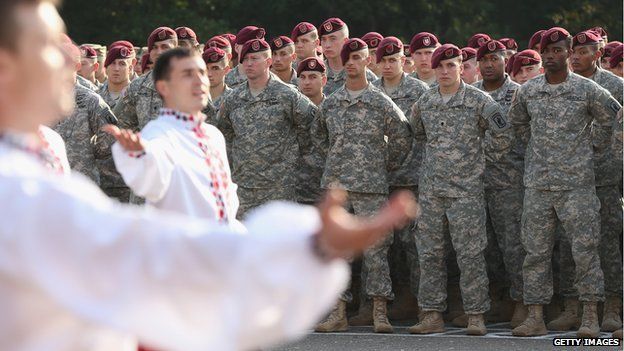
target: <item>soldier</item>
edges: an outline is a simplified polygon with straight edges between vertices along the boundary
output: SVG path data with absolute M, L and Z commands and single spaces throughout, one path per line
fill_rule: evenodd
M 230 49 L 232 56 L 229 60 L 229 64 L 232 69 L 238 65 L 238 54 L 236 51 L 232 50 L 234 48 L 236 41 L 236 35 L 229 33 L 226 33 L 219 35 L 224 38 L 228 41 L 230 45 Z
M 99 83 L 95 77 L 95 73 L 99 67 L 99 63 L 97 61 L 97 53 L 91 46 L 83 45 L 79 48 L 81 53 L 80 66 L 77 78 L 79 84 L 95 92 L 97 92 L 99 88 Z
M 378 65 L 375 59 L 378 46 L 381 41 L 383 37 L 380 33 L 374 32 L 370 32 L 363 35 L 361 39 L 368 45 L 369 55 L 372 59 L 368 67 L 375 75 L 377 78 L 381 78 L 381 69 Z
M 410 50 L 409 46 L 404 46 L 404 51 L 405 61 L 403 66 L 403 70 L 406 74 L 411 75 L 415 70 L 415 66 L 413 58 L 411 56 Z
M 410 333 L 421 334 L 441 332 L 445 330 L 442 313 L 446 308 L 446 294 L 447 272 L 445 260 L 446 250 L 444 228 L 448 224 L 452 245 L 456 252 L 458 265 L 461 271 L 460 282 L 464 310 L 468 317 L 467 334 L 472 335 L 483 335 L 487 332 L 482 314 L 489 311 L 488 280 L 483 252 L 486 246 L 485 211 L 482 176 L 485 165 L 482 142 L 485 132 L 489 130 L 491 139 L 490 150 L 503 154 L 509 150 L 513 136 L 510 130 L 510 126 L 497 103 L 485 93 L 461 81 L 462 59 L 460 49 L 449 43 L 437 48 L 432 56 L 431 63 L 439 85 L 426 91 L 414 105 L 410 120 L 416 137 L 426 137 L 426 147 L 419 182 L 419 197 L 423 206 L 415 235 L 420 265 L 419 305 L 424 314 L 421 322 L 407 329 Z
M 536 51 L 536 52 L 540 52 L 540 45 L 541 39 L 545 30 L 539 30 L 533 34 L 530 39 L 527 48 Z
M 619 77 L 624 77 L 623 54 L 624 44 L 620 44 L 615 48 L 613 50 L 610 59 L 609 63 L 609 67 L 612 73 Z
M 482 33 L 477 33 L 470 37 L 467 43 L 467 46 L 476 49 L 480 48 L 484 44 L 492 39 L 488 34 Z
M 149 52 L 144 52 L 141 58 L 140 68 L 141 70 L 141 75 L 145 75 L 146 74 L 152 69 L 153 65 L 152 61 L 151 61 Z
M 520 141 L 526 148 L 524 183 L 525 189 L 521 236 L 523 245 L 527 253 L 523 264 L 524 302 L 528 306 L 529 314 L 526 320 L 511 333 L 515 336 L 545 335 L 547 331 L 543 318 L 542 307 L 550 302 L 553 290 L 551 263 L 556 221 L 559 220 L 572 244 L 572 254 L 576 268 L 575 282 L 583 305 L 582 323 L 577 333 L 577 337 L 597 337 L 599 333 L 597 310 L 597 301 L 604 300 L 604 283 L 598 253 L 600 231 L 599 200 L 596 195 L 593 161 L 594 152 L 600 153 L 609 148 L 613 119 L 620 105 L 608 92 L 592 81 L 581 77 L 568 70 L 572 39 L 566 29 L 555 27 L 544 32 L 540 44 L 541 53 L 546 73 L 527 82 L 516 93 L 509 114 Z
M 303 60 L 310 57 L 317 57 L 316 50 L 320 46 L 320 42 L 317 29 L 314 25 L 308 22 L 301 22 L 294 27 L 291 33 L 291 40 L 293 40 L 295 44 L 295 52 L 297 56 L 296 62 L 297 66 Z
M 512 38 L 502 38 L 498 40 L 506 47 L 505 54 L 505 58 L 507 61 L 510 57 L 516 53 L 518 49 L 518 45 L 516 41 Z
M 190 49 L 196 51 L 197 53 L 201 53 L 200 45 L 196 33 L 191 28 L 187 27 L 179 27 L 175 29 L 175 31 L 178 38 L 178 46 Z
M 596 193 L 600 202 L 600 238 L 599 255 L 604 277 L 606 298 L 601 326 L 602 330 L 612 332 L 622 327 L 620 316 L 622 293 L 622 263 L 618 246 L 614 245 L 622 235 L 622 214 L 619 189 L 621 174 L 611 151 L 603 154 L 595 153 L 594 158 Z M 601 53 L 599 48 L 601 39 L 599 35 L 591 31 L 585 31 L 577 34 L 572 40 L 571 66 L 574 72 L 579 75 L 592 80 L 607 90 L 622 104 L 622 99 L 624 80 L 597 66 Z M 568 330 L 581 322 L 578 313 L 578 292 L 574 287 L 574 265 L 572 255 L 571 242 L 567 236 L 561 235 L 560 242 L 561 269 L 560 274 L 560 290 L 565 299 L 565 309 L 559 317 L 547 324 L 550 330 Z
M 492 243 L 486 250 L 486 261 L 492 258 L 487 251 L 492 250 L 500 251 L 504 266 L 503 272 L 494 272 L 494 290 L 491 294 L 493 298 L 499 297 L 500 290 L 495 290 L 508 284 L 504 281 L 508 278 L 510 284 L 508 293 L 515 305 L 511 322 L 512 328 L 517 326 L 526 318 L 527 308 L 523 305 L 522 292 L 523 287 L 522 274 L 522 266 L 525 254 L 520 238 L 520 224 L 523 205 L 523 187 L 522 180 L 524 155 L 522 151 L 515 148 L 498 160 L 488 155 L 490 136 L 485 138 L 486 159 L 484 177 L 484 183 L 487 219 L 491 225 L 486 227 L 488 231 L 488 241 Z M 492 39 L 479 48 L 476 57 L 483 80 L 474 84 L 475 87 L 489 94 L 499 105 L 503 114 L 507 115 L 510 108 L 512 99 L 519 85 L 511 80 L 505 72 L 505 55 L 509 47 L 498 41 Z M 509 321 L 504 314 L 504 310 L 496 311 L 492 308 L 493 312 L 503 313 L 499 315 L 500 321 Z M 501 305 L 495 301 L 493 306 Z M 490 318 L 497 318 L 496 314 Z
M 379 44 L 375 58 L 383 76 L 372 84 L 381 90 L 400 108 L 404 115 L 409 115 L 412 107 L 417 100 L 428 88 L 424 82 L 409 76 L 403 71 L 404 45 L 398 38 L 390 36 L 383 39 Z M 407 262 L 407 269 L 400 267 L 393 267 L 400 271 L 397 275 L 399 281 L 395 282 L 397 288 L 396 295 L 397 299 L 393 303 L 391 311 L 393 315 L 412 319 L 417 313 L 417 302 L 419 275 L 418 259 L 414 237 L 411 232 L 414 223 L 394 232 L 396 249 L 390 252 L 397 252 L 397 259 L 401 258 L 404 251 Z M 402 189 L 410 191 L 417 197 L 418 193 L 418 181 L 424 148 L 424 137 L 413 141 L 411 150 L 407 156 L 403 167 L 397 172 L 391 174 L 389 179 L 390 193 Z
M 69 117 L 62 120 L 53 128 L 65 140 L 68 160 L 72 171 L 79 172 L 87 176 L 97 184 L 101 185 L 97 162 L 111 157 L 110 148 L 113 140 L 100 129 L 107 124 L 116 124 L 117 120 L 111 111 L 109 107 L 99 95 L 81 86 L 76 81 L 75 88 L 74 112 Z M 69 41 L 64 45 L 68 58 L 75 64 L 74 81 L 79 69 L 82 55 L 80 50 L 74 45 Z
M 156 118 L 158 111 L 162 106 L 162 100 L 155 89 L 151 71 L 132 81 L 114 108 L 114 114 L 118 118 L 121 127 L 135 131 L 142 129 L 150 120 Z M 153 63 L 164 51 L 177 47 L 178 43 L 177 34 L 173 29 L 166 27 L 159 27 L 154 30 L 148 38 L 149 59 Z
M 107 72 L 108 80 L 100 88 L 98 92 L 110 107 L 114 108 L 119 98 L 130 84 L 134 65 L 136 62 L 134 47 L 129 48 L 126 46 L 117 45 L 108 50 L 106 59 L 104 65 Z
M 477 50 L 471 47 L 465 47 L 461 49 L 462 53 L 462 62 L 463 70 L 461 76 L 463 82 L 470 85 L 480 80 L 479 66 L 478 66 L 476 58 Z
M 390 175 L 402 166 L 406 156 L 411 149 L 412 135 L 408 123 L 399 107 L 389 98 L 367 80 L 366 67 L 370 59 L 367 44 L 358 38 L 347 40 L 339 54 L 346 73 L 345 84 L 328 97 L 322 104 L 318 127 L 318 134 L 326 150 L 327 160 L 321 183 L 322 188 L 340 187 L 347 191 L 347 206 L 359 215 L 370 216 L 377 212 L 388 195 Z M 388 250 L 393 240 L 391 236 L 364 253 L 363 263 L 366 274 L 363 284 L 367 296 L 373 300 L 373 315 L 374 331 L 378 333 L 392 333 L 393 329 L 387 318 L 387 301 L 393 299 L 392 287 L 387 257 Z M 346 304 L 352 297 L 347 290 L 343 295 L 330 315 L 314 329 L 320 332 L 343 331 L 348 329 L 348 322 L 346 316 Z M 331 31 L 334 25 L 325 27 L 326 21 L 321 30 Z M 329 39 L 327 34 L 322 34 L 322 42 Z
M 223 50 L 217 47 L 210 47 L 202 53 L 202 57 L 207 67 L 207 74 L 209 81 L 211 102 L 209 102 L 207 107 L 202 111 L 206 116 L 206 122 L 211 124 L 216 125 L 216 116 L 223 100 L 232 90 L 232 89 L 225 84 L 225 76 L 230 70 L 228 63 L 228 59 L 229 55 Z
M 347 25 L 339 18 L 329 18 L 319 26 L 318 31 L 320 36 L 322 51 L 326 60 L 325 64 L 327 72 L 327 77 L 328 81 L 324 88 L 324 94 L 328 96 L 345 84 L 346 74 L 340 55 L 343 45 L 349 38 L 349 30 Z M 377 78 L 368 68 L 366 71 L 367 80 L 371 82 Z
M 315 57 L 308 57 L 299 63 L 297 70 L 298 82 L 298 86 L 301 93 L 308 97 L 315 105 L 319 106 L 324 101 L 326 97 L 323 93 L 323 88 L 327 81 L 325 64 L 319 59 Z
M 436 82 L 435 72 L 431 67 L 431 57 L 436 48 L 440 46 L 439 42 L 436 36 L 427 32 L 420 32 L 415 35 L 410 42 L 410 50 L 415 66 L 415 71 L 411 76 L 424 82 L 430 86 Z
M 522 85 L 531 79 L 543 73 L 544 71 L 542 64 L 541 57 L 538 52 L 528 49 L 517 53 L 514 60 L 512 63 L 512 68 L 511 75 L 515 77 L 518 84 Z
M 618 47 L 622 43 L 618 41 L 612 41 L 608 43 L 607 43 L 603 49 L 603 54 L 600 59 L 600 67 L 604 69 L 608 70 L 615 74 L 615 73 L 611 71 L 609 61 L 612 53 L 614 49 Z
M 294 42 L 288 37 L 284 36 L 279 36 L 270 40 L 270 44 L 272 53 L 272 65 L 271 70 L 281 81 L 297 86 L 297 72 L 292 66 L 296 58 Z
M 254 26 L 246 26 L 240 30 L 236 36 L 236 39 L 234 47 L 235 56 L 240 58 L 240 53 L 243 46 L 247 41 L 254 39 L 264 39 L 265 33 L 265 29 Z M 241 65 L 235 69 L 232 66 L 232 70 L 226 75 L 225 79 L 225 83 L 232 88 L 234 88 L 239 85 L 245 82 L 247 78 L 245 75 L 243 66 Z M 239 58 L 238 61 L 242 62 Z
M 226 52 L 227 56 L 228 65 L 232 68 L 232 64 L 229 62 L 233 60 L 232 48 L 230 43 L 227 39 L 222 36 L 214 36 L 208 40 L 205 44 L 204 48 L 204 52 L 211 47 L 216 47 Z
M 269 44 L 262 39 L 254 39 L 245 43 L 240 52 L 240 68 L 244 69 L 244 74 L 248 78 L 247 83 L 240 85 L 225 97 L 217 116 L 217 125 L 224 135 L 229 148 L 229 157 L 231 161 L 233 181 L 239 185 L 238 192 L 240 203 L 238 217 L 242 218 L 251 210 L 271 200 L 297 200 L 297 169 L 301 163 L 301 151 L 306 149 L 311 143 L 309 128 L 317 112 L 317 107 L 307 98 L 290 85 L 286 84 L 270 73 L 271 53 Z

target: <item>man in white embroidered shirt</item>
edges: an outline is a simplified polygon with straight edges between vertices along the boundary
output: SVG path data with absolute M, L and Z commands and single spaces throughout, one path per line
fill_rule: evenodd
M 149 122 L 138 135 L 129 130 L 120 130 L 114 126 L 107 126 L 107 131 L 117 138 L 118 142 L 113 145 L 113 155 L 117 169 L 134 193 L 145 198 L 147 202 L 158 208 L 175 211 L 194 216 L 228 222 L 236 218 L 238 203 L 236 192 L 236 185 L 232 182 L 226 153 L 224 137 L 217 128 L 204 122 L 206 117 L 200 112 L 209 101 L 209 83 L 204 62 L 201 57 L 194 52 L 184 48 L 176 48 L 162 54 L 157 61 L 153 70 L 154 83 L 159 95 L 163 98 L 164 106 L 156 119 Z

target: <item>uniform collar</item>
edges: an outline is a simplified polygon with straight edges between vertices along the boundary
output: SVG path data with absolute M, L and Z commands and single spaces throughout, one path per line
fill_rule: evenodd
M 466 84 L 461 80 L 458 91 L 452 96 L 450 100 L 446 103 L 442 100 L 442 95 L 439 90 L 439 86 L 438 86 L 436 95 L 435 104 L 439 106 L 454 107 L 463 105 L 466 88 Z

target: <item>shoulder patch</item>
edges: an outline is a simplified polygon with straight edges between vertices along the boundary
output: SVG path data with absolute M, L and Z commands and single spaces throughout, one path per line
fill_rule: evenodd
M 495 112 L 490 118 L 499 129 L 505 129 L 507 126 L 507 121 L 505 120 L 500 112 Z

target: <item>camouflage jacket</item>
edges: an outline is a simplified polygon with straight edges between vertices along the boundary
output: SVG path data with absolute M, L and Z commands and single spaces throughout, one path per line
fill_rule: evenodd
M 609 91 L 614 98 L 622 105 L 623 104 L 624 84 L 624 79 L 623 79 L 608 71 L 599 67 L 589 79 L 595 82 L 602 87 Z
M 127 86 L 121 91 L 120 95 L 115 98 L 116 97 L 113 97 L 108 88 L 108 82 L 106 82 L 99 88 L 98 93 L 104 100 L 109 106 L 113 110 L 115 106 L 119 100 L 119 99 L 124 93 L 127 88 Z
M 416 136 L 426 136 L 426 146 L 419 186 L 419 191 L 442 197 L 458 197 L 475 196 L 483 193 L 483 175 L 485 163 L 482 141 L 488 129 L 491 133 L 491 148 L 502 155 L 508 152 L 513 142 L 513 135 L 506 117 L 502 113 L 498 104 L 488 95 L 474 87 L 461 82 L 459 90 L 445 103 L 437 87 L 429 88 L 414 105 L 410 120 Z
M 318 109 L 310 100 L 290 85 L 284 83 L 271 74 L 267 87 L 258 96 L 253 97 L 247 83 L 240 85 L 225 97 L 217 116 L 217 126 L 225 136 L 232 173 L 232 180 L 242 187 L 254 188 L 294 187 L 297 183 L 297 170 L 301 163 L 301 150 L 306 149 L 311 142 L 309 132 L 310 126 Z
M 224 79 L 226 85 L 232 88 L 233 89 L 237 87 L 239 85 L 246 82 L 247 81 L 247 77 L 240 73 L 239 68 L 239 66 L 235 66 L 231 71 L 227 73 Z
M 99 89 L 99 87 L 90 81 L 83 77 L 79 75 L 76 75 L 76 80 L 78 84 L 92 91 L 97 93 Z
M 53 129 L 60 134 L 66 145 L 67 155 L 72 171 L 76 171 L 84 174 L 91 178 L 96 184 L 101 185 L 101 180 L 98 165 L 99 160 L 111 159 L 111 152 L 110 147 L 115 140 L 100 129 L 106 124 L 117 124 L 117 120 L 111 111 L 109 107 L 99 95 L 77 83 L 75 87 L 75 109 L 71 116 L 60 121 Z
M 323 93 L 327 96 L 331 95 L 334 92 L 344 85 L 346 80 L 346 73 L 344 69 L 338 72 L 336 72 L 331 69 L 327 60 L 325 60 L 327 82 L 323 89 Z M 366 78 L 370 83 L 378 79 L 370 69 L 366 68 Z
M 428 88 L 426 84 L 419 80 L 411 77 L 404 73 L 400 83 L 396 90 L 389 94 L 385 91 L 383 78 L 374 81 L 373 85 L 389 96 L 392 100 L 401 110 L 405 116 L 409 116 L 413 105 Z M 389 175 L 389 184 L 392 186 L 418 186 L 419 176 L 425 144 L 425 139 L 421 137 L 413 141 L 411 150 L 407 156 L 403 166 L 398 170 Z
M 234 90 L 226 84 L 224 92 L 220 96 L 213 100 L 209 102 L 202 112 L 206 115 L 206 122 L 212 125 L 216 125 L 216 117 L 220 107 L 226 96 Z
M 435 85 L 437 85 L 437 81 L 435 75 L 427 81 L 426 81 L 419 77 L 416 71 L 415 71 L 408 75 L 411 77 L 419 80 L 426 84 L 430 87 L 432 87 Z
M 359 96 L 352 98 L 344 85 L 323 101 L 318 122 L 313 133 L 324 150 L 326 157 L 325 168 L 321 183 L 322 188 L 340 187 L 353 192 L 387 194 L 389 190 L 389 175 L 403 166 L 412 147 L 413 136 L 408 122 L 400 108 L 379 89 L 370 84 Z
M 155 84 L 153 80 L 153 70 L 132 81 L 125 91 L 120 97 L 113 111 L 119 122 L 122 127 L 136 131 L 140 130 L 151 120 L 157 117 L 159 109 L 163 106 L 163 102 L 160 96 L 155 89 Z
M 516 143 L 509 152 L 496 161 L 490 155 L 490 150 L 491 134 L 487 131 L 484 140 L 484 147 L 486 158 L 486 165 L 484 175 L 484 179 L 485 189 L 498 189 L 519 188 L 523 187 L 522 182 L 524 163 L 524 157 L 520 145 Z M 503 115 L 507 116 L 514 95 L 519 85 L 511 80 L 509 76 L 505 73 L 505 80 L 502 86 L 493 91 L 485 91 L 482 80 L 472 85 L 488 94 L 500 105 Z
M 522 144 L 526 146 L 524 181 L 525 187 L 546 190 L 559 191 L 595 185 L 595 178 L 593 158 L 595 151 L 599 156 L 609 151 L 613 121 L 620 105 L 609 92 L 592 81 L 570 72 L 565 81 L 557 85 L 549 85 L 544 74 L 530 80 L 520 87 L 515 96 L 509 113 L 509 117 Z

